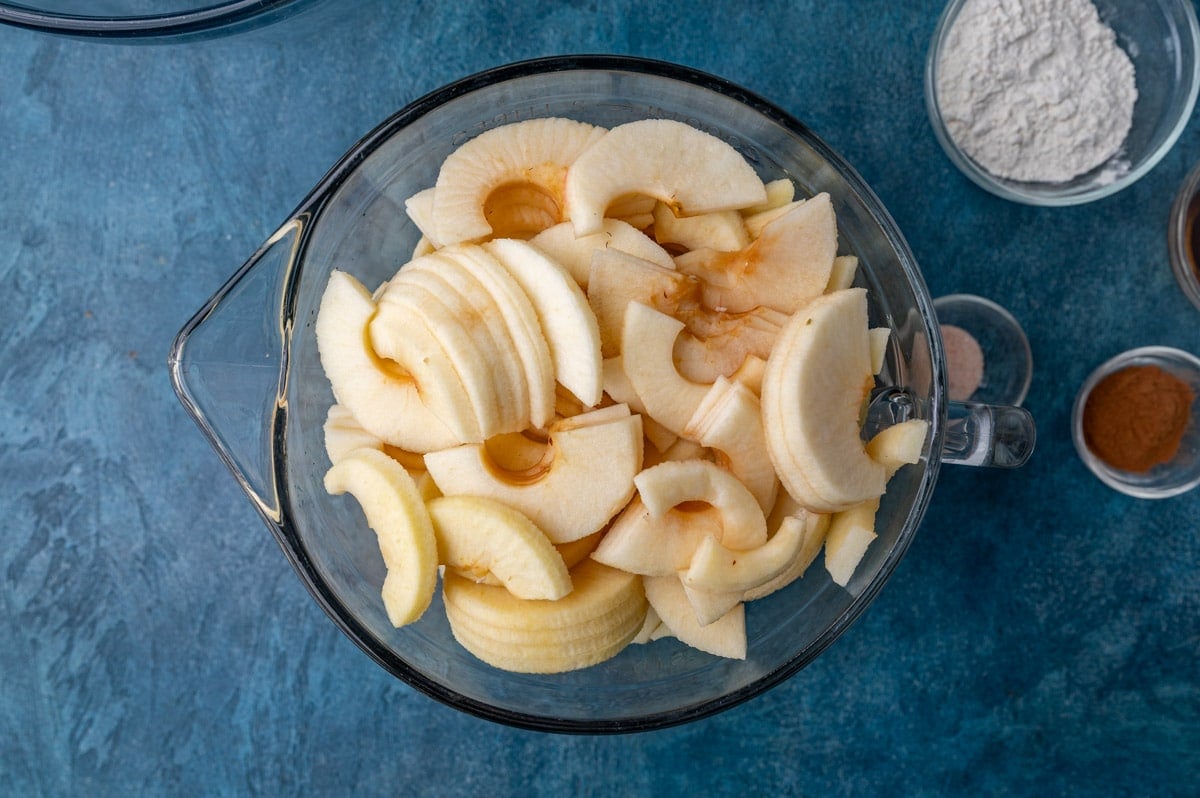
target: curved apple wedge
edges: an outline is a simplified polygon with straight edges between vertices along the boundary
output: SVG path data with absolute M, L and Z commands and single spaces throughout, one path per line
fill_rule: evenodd
M 702 460 L 666 461 L 637 474 L 634 480 L 639 495 L 652 516 L 661 518 L 670 510 L 679 506 L 689 507 L 698 503 L 710 505 L 720 512 L 722 531 L 719 537 L 721 543 L 732 548 L 747 549 L 761 545 L 768 540 L 765 517 L 754 496 L 734 475 L 714 463 Z
M 683 510 L 672 508 L 659 515 L 652 514 L 640 498 L 635 496 L 614 520 L 590 557 L 600 562 L 628 572 L 649 576 L 666 576 L 687 569 L 694 553 L 704 539 L 712 536 L 721 537 L 723 533 L 721 513 L 715 507 L 707 506 L 702 508 Z
M 791 314 L 809 300 L 822 294 L 828 284 L 837 250 L 836 217 L 828 194 L 822 193 L 798 205 L 788 212 L 767 224 L 758 238 L 738 251 L 695 250 L 676 257 L 678 270 L 697 276 L 705 282 L 704 301 L 706 306 L 740 313 L 763 305 Z
M 866 446 L 867 453 L 871 458 L 885 467 L 889 479 L 903 465 L 917 463 L 920 459 L 929 427 L 929 422 L 922 419 L 910 419 L 884 429 L 874 435 Z
M 718 450 L 724 457 L 729 469 L 754 495 L 764 513 L 769 512 L 775 502 L 778 491 L 778 479 L 768 454 L 759 398 L 750 389 L 740 382 L 718 377 L 683 430 L 684 437 L 694 440 L 703 446 Z
M 645 623 L 647 604 L 641 578 L 586 559 L 570 572 L 574 587 L 570 594 L 556 601 L 519 599 L 501 587 L 480 584 L 448 572 L 443 581 L 443 598 L 451 630 L 461 645 L 481 660 L 496 667 L 523 673 L 557 673 L 587 667 L 613 657 L 631 642 Z
M 461 574 L 480 581 L 490 573 L 514 596 L 527 599 L 559 599 L 571 591 L 571 580 L 562 556 L 541 530 L 523 514 L 497 501 L 477 496 L 445 496 L 426 503 L 437 541 L 439 562 Z
M 865 289 L 855 288 L 820 296 L 794 315 L 786 325 L 769 358 L 762 386 L 762 407 L 769 455 L 786 490 L 805 507 L 820 512 L 835 512 L 883 494 L 887 477 L 886 468 L 867 455 L 861 436 L 860 411 L 873 385 Z
M 338 402 L 346 407 L 368 432 L 384 441 L 411 451 L 423 452 L 455 445 L 466 439 L 458 433 L 471 431 L 465 419 L 457 433 L 444 419 L 447 408 L 427 405 L 425 386 L 443 384 L 447 391 L 463 391 L 458 382 L 438 383 L 438 379 L 452 379 L 423 369 L 424 364 L 415 357 L 406 362 L 391 362 L 379 356 L 369 342 L 368 329 L 376 313 L 376 305 L 368 291 L 352 275 L 335 270 L 330 277 L 319 308 L 315 330 L 321 363 Z M 414 333 L 417 338 L 409 342 L 416 346 L 428 346 L 430 351 L 438 351 L 437 344 L 428 328 L 418 328 Z
M 588 289 L 593 256 L 596 251 L 615 250 L 655 264 L 665 269 L 674 270 L 674 263 L 669 253 L 645 233 L 621 220 L 605 218 L 600 231 L 592 234 L 576 237 L 573 226 L 567 221 L 536 234 L 529 242 L 563 265 L 582 288 Z
M 442 165 L 436 182 L 431 217 L 437 235 L 443 245 L 484 239 L 494 232 L 487 216 L 489 198 L 499 191 L 510 190 L 515 186 L 540 193 L 548 207 L 553 207 L 559 217 L 565 202 L 562 192 L 568 168 L 584 150 L 604 136 L 605 129 L 563 118 L 540 118 L 501 126 L 487 131 L 468 141 L 448 156 Z
M 686 572 L 682 578 L 685 586 L 715 592 L 744 592 L 758 587 L 776 577 L 786 569 L 796 557 L 805 539 L 804 523 L 794 518 L 788 518 L 766 543 L 752 549 L 730 549 L 711 537 L 706 538 L 697 549 Z
M 682 216 L 741 208 L 764 203 L 768 197 L 763 182 L 743 156 L 721 139 L 678 121 L 662 119 L 646 119 L 623 124 L 611 129 L 578 155 L 567 171 L 565 189 L 567 215 L 579 236 L 600 231 L 607 207 L 617 198 L 632 194 L 649 195 L 669 205 Z
M 620 354 L 627 307 L 634 301 L 671 315 L 684 303 L 698 296 L 699 282 L 696 278 L 616 250 L 605 250 L 595 253 L 589 278 L 588 299 L 600 329 L 602 353 L 605 358 Z
M 879 504 L 878 498 L 862 502 L 844 511 L 833 514 L 825 542 L 825 566 L 834 582 L 843 587 L 847 585 L 873 540 L 877 537 L 874 527 L 875 518 Z
M 444 495 L 475 495 L 493 498 L 524 513 L 556 544 L 569 542 L 592 534 L 605 525 L 628 501 L 634 492 L 633 477 L 641 467 L 643 442 L 640 416 L 626 414 L 623 418 L 594 425 L 580 426 L 582 416 L 571 417 L 572 426 L 560 429 L 551 424 L 546 458 L 534 468 L 519 472 L 503 470 L 492 460 L 484 444 L 469 444 L 426 454 L 426 467 Z
M 586 407 L 593 407 L 600 402 L 602 395 L 601 343 L 599 326 L 586 295 L 565 268 L 530 244 L 512 239 L 495 239 L 484 246 L 518 283 L 530 301 L 548 346 L 555 380 L 569 391 Z
M 706 625 L 701 626 L 678 575 L 643 578 L 644 589 L 651 608 L 657 613 L 670 634 L 689 646 L 714 655 L 736 659 L 745 659 L 747 647 L 745 625 L 744 604 L 739 603 L 724 616 Z
M 826 513 L 810 512 L 801 506 L 784 491 L 780 496 L 768 519 L 768 527 L 777 533 L 786 525 L 797 525 L 802 529 L 803 541 L 793 559 L 783 571 L 773 578 L 745 592 L 743 599 L 749 601 L 760 599 L 787 586 L 805 574 L 822 549 L 832 516 Z
M 359 449 L 349 454 L 327 472 L 324 481 L 325 488 L 332 496 L 350 492 L 359 503 L 371 529 L 375 531 L 387 573 L 382 590 L 382 597 L 390 622 L 397 627 L 416 621 L 431 603 L 437 580 L 438 548 L 431 520 L 415 482 L 402 466 L 383 453 L 373 449 Z
M 622 340 L 630 343 L 622 353 L 622 363 L 629 381 L 649 416 L 675 434 L 682 434 L 710 390 L 710 385 L 690 381 L 682 376 L 675 365 L 674 350 L 676 340 L 684 328 L 683 322 L 639 302 L 630 302 L 626 308 Z

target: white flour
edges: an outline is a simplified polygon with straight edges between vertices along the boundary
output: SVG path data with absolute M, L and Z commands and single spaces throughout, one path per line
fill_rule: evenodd
M 956 143 L 983 168 L 997 176 L 1020 181 L 1065 182 L 1100 165 L 1118 153 L 1130 129 L 1137 93 L 1132 62 L 1116 43 L 1114 32 L 1101 21 L 1092 0 L 968 0 L 951 28 L 940 55 L 936 91 L 947 130 Z

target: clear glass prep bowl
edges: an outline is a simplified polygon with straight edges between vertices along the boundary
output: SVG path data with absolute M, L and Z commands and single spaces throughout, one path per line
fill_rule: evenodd
M 223 34 L 274 21 L 295 10 L 295 6 L 311 0 L 4 0 L 0 4 L 0 22 L 44 32 L 71 36 L 125 40 L 162 40 Z
M 833 642 L 870 604 L 905 552 L 923 516 L 941 460 L 1023 462 L 1033 445 L 1033 429 L 1016 416 L 987 407 L 957 408 L 946 400 L 942 350 L 932 303 L 913 257 L 888 213 L 853 169 L 798 121 L 769 103 L 722 79 L 671 64 L 623 57 L 575 56 L 523 62 L 463 79 L 412 103 L 365 137 L 331 170 L 295 213 L 179 333 L 169 362 L 178 395 L 257 506 L 312 595 L 346 634 L 388 671 L 444 703 L 499 722 L 551 731 L 618 732 L 662 727 L 702 717 L 744 701 L 797 672 Z M 528 118 L 555 114 L 607 126 L 648 117 L 677 118 L 729 141 L 767 178 L 791 177 L 801 193 L 830 192 L 838 215 L 841 251 L 861 258 L 858 284 L 869 287 L 871 324 L 891 327 L 892 336 L 872 418 L 875 425 L 912 415 L 932 421 L 922 462 L 899 470 L 882 499 L 877 536 L 846 590 L 833 584 L 819 562 L 795 585 L 747 607 L 749 655 L 744 661 L 720 659 L 671 641 L 632 646 L 605 664 L 566 674 L 540 677 L 502 672 L 473 659 L 452 637 L 439 598 L 418 623 L 396 630 L 387 621 L 379 595 L 384 571 L 377 544 L 351 498 L 328 496 L 321 483 L 327 466 L 321 427 L 333 397 L 319 362 L 313 329 L 318 303 L 332 268 L 350 271 L 372 288 L 406 262 L 420 234 L 403 211 L 403 199 L 434 183 L 439 166 L 453 149 L 485 129 Z M 998 445 L 1015 419 L 1023 431 L 1009 437 L 1017 453 Z
M 1137 181 L 1160 161 L 1175 143 L 1190 120 L 1200 86 L 1200 28 L 1192 0 L 1093 0 L 1103 21 L 1116 32 L 1117 43 L 1133 60 L 1138 93 L 1130 132 L 1121 150 L 1106 162 L 1066 183 L 1045 183 L 1014 181 L 991 174 L 961 150 L 947 131 L 941 113 L 936 90 L 939 61 L 943 44 L 950 28 L 968 0 L 950 0 L 939 19 L 928 54 L 925 71 L 925 101 L 935 136 L 952 162 L 973 182 L 997 196 L 1031 205 L 1064 206 L 1089 202 L 1115 193 Z

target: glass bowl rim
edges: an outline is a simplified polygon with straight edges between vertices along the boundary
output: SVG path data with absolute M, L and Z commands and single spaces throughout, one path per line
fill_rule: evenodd
M 213 4 L 190 10 L 158 14 L 130 15 L 103 15 L 69 14 L 41 11 L 16 2 L 0 2 L 0 23 L 47 33 L 79 37 L 129 40 L 138 39 L 161 39 L 203 34 L 240 25 L 292 4 L 295 0 L 219 0 Z
M 303 540 L 286 513 L 275 515 L 259 510 L 303 584 L 336 626 L 384 670 L 421 692 L 449 706 L 487 720 L 528 730 L 582 734 L 626 733 L 661 729 L 708 717 L 760 695 L 794 675 L 824 651 L 866 611 L 905 555 L 927 510 L 940 467 L 946 420 L 945 378 L 940 336 L 932 335 L 928 341 L 933 362 L 930 419 L 934 426 L 924 478 L 910 505 L 904 529 L 863 591 L 809 644 L 746 685 L 721 696 L 681 707 L 628 718 L 592 719 L 563 718 L 517 711 L 470 698 L 413 668 L 361 624 L 314 569 Z M 914 292 L 918 309 L 931 328 L 937 324 L 931 298 L 914 256 L 886 208 L 853 167 L 808 128 L 781 108 L 729 80 L 670 62 L 635 56 L 584 55 L 538 57 L 495 67 L 458 79 L 413 101 L 376 126 L 345 153 L 306 196 L 284 226 L 303 220 L 292 272 L 284 291 L 283 312 L 288 319 L 294 317 L 308 237 L 325 203 L 368 156 L 405 127 L 456 98 L 512 80 L 563 72 L 625 72 L 680 82 L 697 89 L 718 93 L 773 121 L 815 150 L 825 161 L 836 168 L 886 238 Z M 178 333 L 171 349 L 170 363 L 178 363 L 188 337 L 256 263 L 268 242 L 234 273 Z M 291 506 L 286 438 L 278 417 L 273 422 L 274 486 L 280 507 Z M 235 474 L 218 438 L 199 409 L 190 402 L 181 376 L 172 368 L 173 386 L 189 413 Z
M 943 121 L 936 89 L 936 75 L 941 48 L 953 22 L 969 0 L 950 0 L 941 13 L 930 41 L 924 67 L 924 96 L 927 114 L 936 139 L 948 158 L 973 183 L 996 196 L 1023 204 L 1046 207 L 1063 207 L 1083 204 L 1112 195 L 1133 184 L 1155 167 L 1173 147 L 1189 123 L 1200 89 L 1200 23 L 1191 0 L 1164 0 L 1182 12 L 1187 26 L 1184 32 L 1191 47 L 1192 69 L 1181 77 L 1188 83 L 1187 98 L 1171 130 L 1156 149 L 1144 155 L 1139 163 L 1112 182 L 1071 193 L 1038 193 L 1022 190 L 1022 183 L 993 176 L 967 156 L 949 134 Z M 1038 186 L 1051 184 L 1029 183 Z
M 1187 221 L 1189 205 L 1200 195 L 1200 162 L 1187 175 L 1176 195 L 1170 213 L 1168 231 L 1168 248 L 1171 267 L 1181 290 L 1194 306 L 1200 309 L 1200 274 L 1193 265 L 1189 251 L 1191 246 L 1187 238 Z M 1200 259 L 1200 252 L 1195 254 Z
M 1100 380 L 1124 366 L 1145 359 L 1182 363 L 1200 377 L 1200 357 L 1176 347 L 1153 345 L 1129 349 L 1108 359 L 1093 369 L 1079 389 L 1072 408 L 1071 425 L 1072 440 L 1078 455 L 1090 472 L 1111 489 L 1131 497 L 1143 499 L 1163 499 L 1186 493 L 1200 485 L 1200 471 L 1193 477 L 1177 484 L 1158 488 L 1154 488 L 1132 485 L 1117 478 L 1119 471 L 1108 466 L 1088 449 L 1084 439 L 1082 418 L 1084 406 L 1087 398 Z

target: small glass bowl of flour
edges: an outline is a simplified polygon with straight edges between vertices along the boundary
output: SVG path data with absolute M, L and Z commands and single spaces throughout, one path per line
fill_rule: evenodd
M 939 20 L 927 61 L 925 80 L 926 101 L 935 134 L 950 158 L 972 181 L 1000 197 L 1035 205 L 1073 205 L 1110 195 L 1139 179 L 1167 153 L 1188 123 L 1200 86 L 1200 30 L 1192 0 L 951 0 Z

